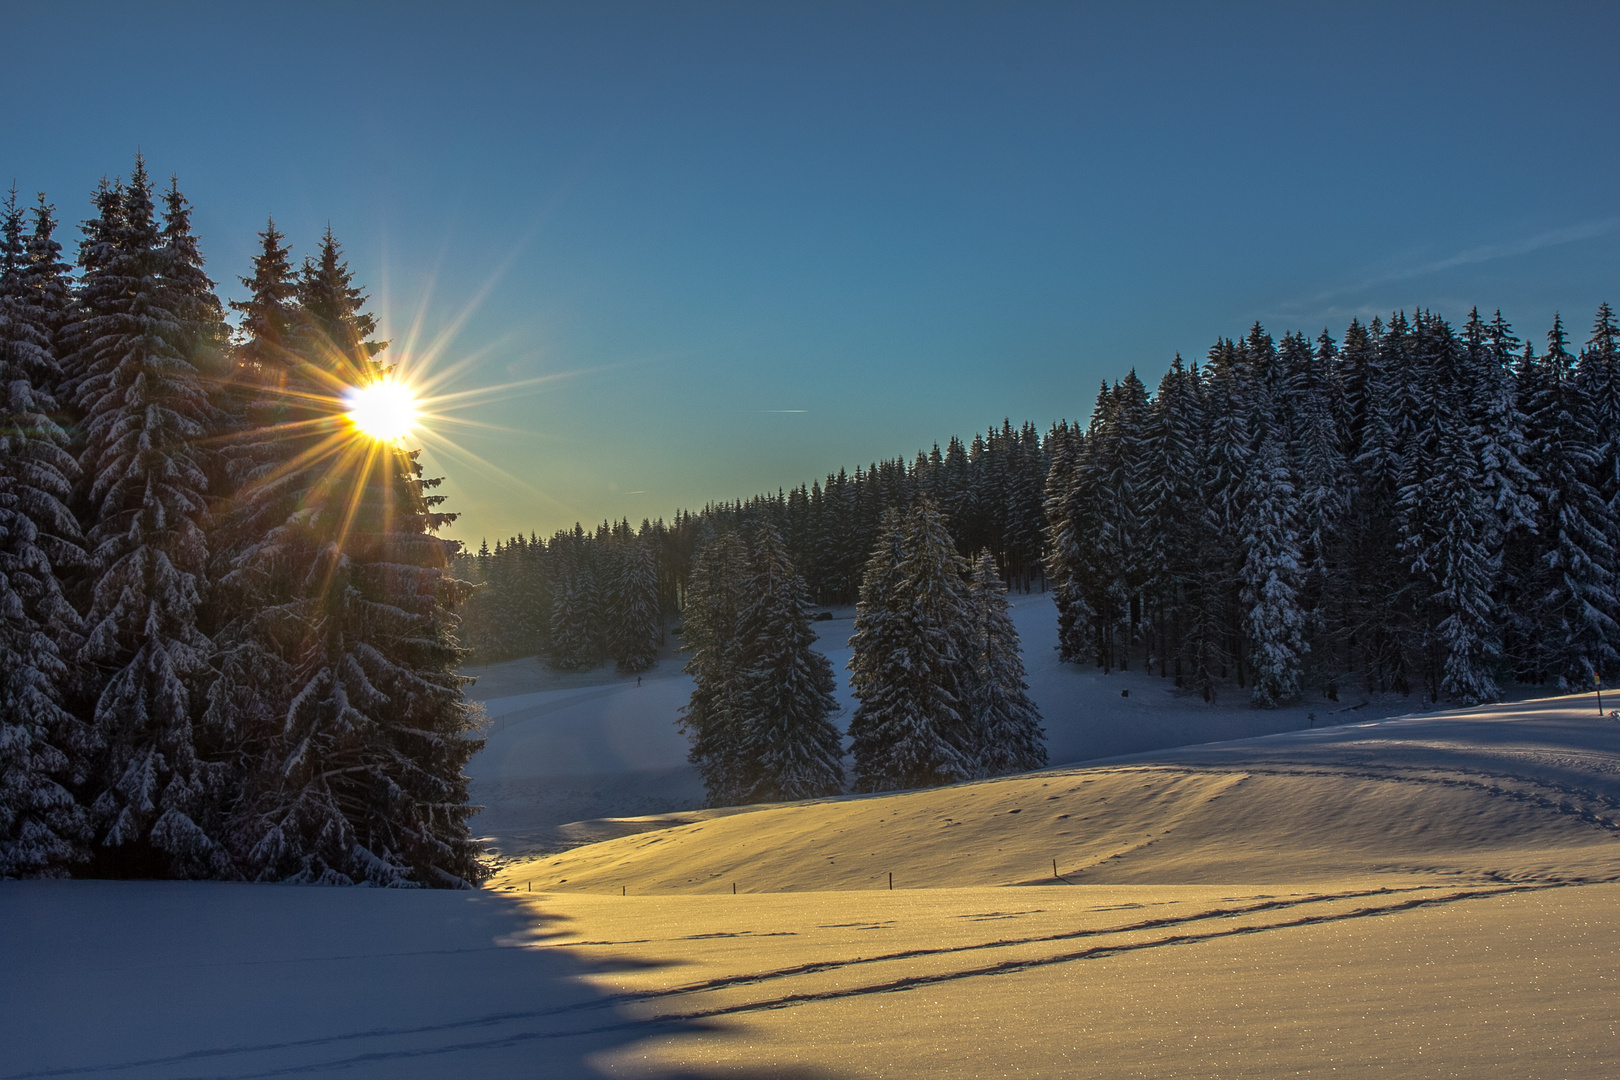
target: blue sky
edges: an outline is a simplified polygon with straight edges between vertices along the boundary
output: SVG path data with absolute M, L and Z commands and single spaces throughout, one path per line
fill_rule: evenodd
M 1610 4 L 508 4 L 10 4 L 0 10 L 9 59 L 0 70 L 0 179 L 47 193 L 70 224 L 89 215 L 88 193 L 100 175 L 126 173 L 137 145 L 157 175 L 179 174 L 221 291 L 234 296 L 268 213 L 304 255 L 330 222 L 401 354 L 434 344 L 462 390 L 555 375 L 458 413 L 489 427 L 443 426 L 463 452 L 434 452 L 464 539 L 654 515 L 796 483 L 1000 422 L 1085 417 L 1100 383 L 1136 366 L 1151 385 L 1178 350 L 1192 358 L 1259 318 L 1270 330 L 1342 331 L 1349 318 L 1426 305 L 1458 321 L 1477 303 L 1539 340 L 1557 309 L 1583 338 L 1599 300 L 1620 301 L 1620 7 Z

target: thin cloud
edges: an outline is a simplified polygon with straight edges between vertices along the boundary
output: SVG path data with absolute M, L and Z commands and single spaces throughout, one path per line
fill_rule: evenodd
M 1424 277 L 1459 267 L 1524 255 L 1546 248 L 1600 237 L 1620 229 L 1620 216 L 1612 216 L 1545 231 L 1516 241 L 1481 245 L 1442 259 L 1392 270 L 1366 279 L 1353 285 L 1325 291 L 1286 305 L 1282 314 L 1305 309 L 1317 310 L 1323 304 L 1336 298 L 1392 283 Z
M 1476 264 L 1502 258 L 1527 254 L 1541 249 L 1598 237 L 1614 231 L 1620 224 L 1620 215 L 1547 231 L 1516 242 L 1484 245 L 1439 261 L 1391 273 L 1370 283 L 1376 284 L 1413 278 L 1439 272 L 1459 266 Z
M 769 409 L 767 410 L 760 410 L 761 413 L 770 414 L 800 414 L 807 413 L 808 409 Z

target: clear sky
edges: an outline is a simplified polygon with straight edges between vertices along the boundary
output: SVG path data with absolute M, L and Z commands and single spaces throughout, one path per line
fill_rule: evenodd
M 305 255 L 330 222 L 400 352 L 428 352 L 461 390 L 560 375 L 495 395 L 457 415 L 487 426 L 443 428 L 465 452 L 435 452 L 464 539 L 653 515 L 793 484 L 1000 422 L 1086 417 L 1100 381 L 1137 367 L 1151 386 L 1178 350 L 1191 358 L 1259 318 L 1271 330 L 1341 331 L 1350 318 L 1425 305 L 1459 321 L 1475 303 L 1539 340 L 1559 309 L 1583 341 L 1599 300 L 1620 300 L 1620 4 L 883 3 L 279 4 L 11 3 L 0 5 L 0 179 L 47 193 L 69 224 L 90 216 L 88 194 L 100 175 L 126 173 L 138 146 L 156 175 L 178 174 L 221 291 L 235 296 L 267 214 Z

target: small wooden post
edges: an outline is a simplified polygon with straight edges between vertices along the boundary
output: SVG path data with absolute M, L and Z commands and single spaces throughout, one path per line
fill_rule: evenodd
M 891 892 L 893 889 L 893 876 L 892 872 L 888 872 L 888 887 Z
M 1054 878 L 1059 877 L 1057 867 L 1057 861 L 1053 858 L 1053 874 Z
M 626 897 L 627 893 L 627 886 L 621 885 L 621 895 Z
M 1597 706 L 1600 719 L 1603 715 L 1603 707 L 1601 697 L 1601 674 L 1595 670 L 1593 674 L 1595 688 L 1597 695 Z
M 732 889 L 733 895 L 737 895 L 737 886 L 734 881 L 732 884 Z
M 527 891 L 532 892 L 532 880 L 527 883 Z

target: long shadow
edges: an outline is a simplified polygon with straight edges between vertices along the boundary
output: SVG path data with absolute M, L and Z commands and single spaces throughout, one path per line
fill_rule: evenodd
M 105 1078 L 124 1080 L 342 1075 L 356 1077 L 606 1077 L 601 1060 L 652 1038 L 719 1033 L 699 1021 L 642 1019 L 602 984 L 610 969 L 576 949 L 550 946 L 563 921 L 522 900 L 487 892 L 451 893 L 167 882 L 0 882 L 0 1079 Z M 704 1080 L 704 1072 L 640 1068 L 635 1075 L 653 1080 Z M 753 1074 L 824 1080 L 831 1074 L 766 1067 Z

